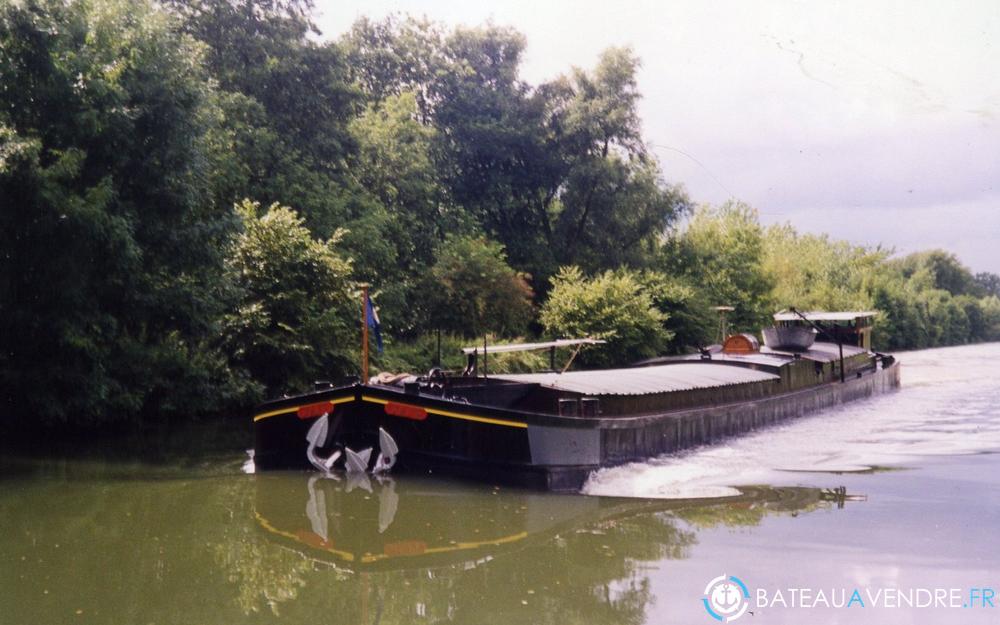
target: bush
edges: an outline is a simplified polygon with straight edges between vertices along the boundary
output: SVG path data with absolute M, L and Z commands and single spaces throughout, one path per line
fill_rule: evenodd
M 349 282 L 350 263 L 339 256 L 336 250 L 339 233 L 327 241 L 314 240 L 295 210 L 274 204 L 263 215 L 259 215 L 259 204 L 245 200 L 236 207 L 245 229 L 231 247 L 227 268 L 231 281 L 239 291 L 239 306 L 225 321 L 227 347 L 236 365 L 246 368 L 254 379 L 264 384 L 271 394 L 306 389 L 313 379 L 325 377 L 334 378 L 356 370 L 356 339 L 360 307 Z
M 503 246 L 484 237 L 449 236 L 439 249 L 436 262 L 430 270 L 426 288 L 433 317 L 429 325 L 445 331 L 468 337 L 480 337 L 487 333 L 501 336 L 517 336 L 523 334 L 533 316 L 532 293 L 526 275 L 514 271 L 507 263 Z
M 659 272 L 647 270 L 636 274 L 636 278 L 651 298 L 656 308 L 667 316 L 663 327 L 672 335 L 666 350 L 672 353 L 685 353 L 692 348 L 705 346 L 715 340 L 717 314 L 711 308 L 704 293 L 682 279 Z
M 581 352 L 581 361 L 588 365 L 601 366 L 623 365 L 635 360 L 656 356 L 660 354 L 673 335 L 663 327 L 668 316 L 656 308 L 650 295 L 642 286 L 635 274 L 626 270 L 615 272 L 608 271 L 593 278 L 586 278 L 578 267 L 562 267 L 552 279 L 552 291 L 541 312 L 541 321 L 548 333 L 556 337 L 575 338 L 588 337 L 607 340 L 607 345 Z
M 765 247 L 764 232 L 759 223 L 757 211 L 748 205 L 737 202 L 728 202 L 719 207 L 703 206 L 696 211 L 684 230 L 673 244 L 673 257 L 668 264 L 678 275 L 684 275 L 688 283 L 697 285 L 710 305 L 727 305 L 736 308 L 729 319 L 734 330 L 756 332 L 764 325 L 769 324 L 775 308 L 773 302 L 774 280 L 765 267 Z

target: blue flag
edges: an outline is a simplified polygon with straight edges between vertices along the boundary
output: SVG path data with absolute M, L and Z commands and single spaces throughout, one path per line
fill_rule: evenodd
M 383 353 L 383 342 L 380 330 L 380 321 L 369 296 L 366 295 L 367 319 L 367 326 L 374 332 L 377 348 L 379 354 Z

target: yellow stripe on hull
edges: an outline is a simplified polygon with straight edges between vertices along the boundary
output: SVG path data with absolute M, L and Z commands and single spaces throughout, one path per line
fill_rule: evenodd
M 420 406 L 428 413 L 452 418 L 503 426 L 521 428 L 527 428 L 527 423 L 483 417 L 461 413 L 452 412 L 424 406 Z M 363 395 L 361 400 L 384 405 L 391 401 L 387 400 Z
M 527 428 L 527 423 L 479 416 L 420 406 L 429 413 L 446 417 L 508 427 Z M 253 419 L 256 422 L 270 417 L 297 412 L 303 406 L 321 402 L 309 402 L 304 404 L 279 409 L 255 415 Z M 362 396 L 363 401 L 384 405 L 391 401 L 370 396 Z M 349 396 L 326 401 L 333 405 L 354 401 L 354 396 Z
M 315 403 L 322 403 L 322 401 L 318 402 L 310 402 L 296 406 L 288 407 L 260 414 L 254 416 L 254 422 L 267 418 L 278 415 L 297 412 L 302 406 L 311 405 Z M 354 395 L 346 397 L 329 400 L 325 400 L 329 403 L 333 405 L 354 401 Z

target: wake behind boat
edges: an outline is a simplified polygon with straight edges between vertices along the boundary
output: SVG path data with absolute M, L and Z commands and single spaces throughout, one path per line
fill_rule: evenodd
M 467 348 L 468 367 L 456 375 L 435 369 L 422 376 L 398 376 L 320 388 L 306 394 L 265 402 L 254 412 L 255 464 L 259 470 L 315 467 L 328 472 L 341 463 L 348 472 L 364 472 L 374 463 L 378 470 L 438 472 L 487 481 L 553 490 L 578 490 L 594 469 L 636 461 L 716 441 L 834 405 L 899 387 L 899 364 L 891 357 L 869 351 L 872 312 L 801 314 L 795 311 L 775 315 L 776 330 L 764 333 L 765 347 L 749 334 L 734 334 L 718 345 L 689 356 L 661 358 L 620 369 L 491 375 L 483 367 L 490 354 L 519 349 L 548 349 L 553 356 L 557 347 L 594 345 L 600 341 L 585 339 Z

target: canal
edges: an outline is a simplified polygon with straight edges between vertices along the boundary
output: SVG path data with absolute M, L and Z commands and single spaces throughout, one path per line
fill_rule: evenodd
M 249 474 L 246 453 L 249 430 L 180 433 L 114 449 L 4 454 L 0 467 L 0 625 L 76 623 L 113 624 L 346 623 L 594 624 L 739 623 L 1000 623 L 1000 573 L 1000 343 L 902 353 L 902 391 L 812 416 L 690 453 L 602 471 L 591 477 L 582 495 L 557 495 L 444 481 L 431 476 L 347 480 L 302 473 Z

